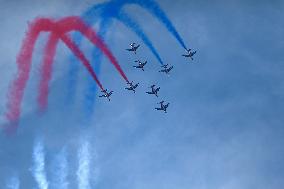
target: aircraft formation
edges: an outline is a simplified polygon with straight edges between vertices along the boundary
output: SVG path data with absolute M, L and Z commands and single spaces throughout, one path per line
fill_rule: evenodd
M 157 103 L 158 105 L 159 103 L 160 107 L 156 107 L 155 110 L 162 111 L 165 113 L 167 113 L 167 108 L 168 108 L 170 103 L 166 103 L 163 99 L 162 101 Z M 160 87 L 157 87 L 156 85 L 152 85 L 148 88 L 150 88 L 150 91 L 145 92 L 150 95 L 154 95 L 159 98 L 158 93 L 160 91 Z M 159 72 L 167 74 L 168 76 L 173 68 L 174 67 L 168 64 L 167 64 L 161 66 L 162 68 Z M 133 91 L 134 94 L 136 91 L 136 89 L 139 85 L 139 83 L 134 84 L 132 80 L 131 82 L 127 82 L 127 87 L 125 87 L 126 90 Z M 145 71 L 144 67 L 146 66 L 147 62 L 148 61 L 143 62 L 139 60 L 135 60 L 134 62 L 139 64 L 132 66 L 135 68 L 140 69 L 143 71 Z M 130 46 L 130 48 L 126 49 L 127 51 L 134 52 L 134 54 L 137 54 L 137 51 L 140 46 L 139 43 L 137 46 L 136 43 L 131 43 Z M 182 56 L 186 58 L 191 58 L 189 59 L 193 60 L 193 57 L 196 53 L 196 51 L 192 51 L 192 49 L 186 49 L 187 54 L 183 54 Z M 108 99 L 108 101 L 110 101 L 110 97 L 113 93 L 113 91 L 108 92 L 107 89 L 101 91 L 103 94 L 98 97 L 104 97 Z

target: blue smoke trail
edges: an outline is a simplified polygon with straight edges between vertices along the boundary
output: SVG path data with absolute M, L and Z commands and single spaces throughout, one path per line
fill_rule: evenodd
M 33 175 L 35 179 L 38 184 L 39 189 L 48 189 L 48 182 L 46 177 L 45 168 L 45 156 L 43 144 L 41 139 L 37 139 L 34 145 L 33 154 L 33 160 L 34 166 L 32 172 L 33 170 Z
M 88 78 L 87 81 L 86 99 L 85 98 L 84 105 L 84 109 L 87 116 L 86 117 L 87 120 L 93 112 L 96 96 L 95 94 L 97 93 L 97 85 L 95 85 L 92 79 Z M 103 58 L 102 55 L 101 51 L 97 48 L 93 48 L 92 51 L 92 60 L 94 60 L 94 62 L 92 62 L 95 72 L 98 74 L 100 73 L 102 58 Z M 99 25 L 99 29 L 97 33 L 101 38 L 103 40 L 105 40 L 107 35 L 108 29 L 112 22 L 110 19 L 104 19 L 100 21 Z
M 126 2 L 130 4 L 137 4 L 150 12 L 154 17 L 158 18 L 159 21 L 162 22 L 167 29 L 175 38 L 180 44 L 184 49 L 188 49 L 187 48 L 183 40 L 180 35 L 175 28 L 169 19 L 166 14 L 154 0 L 117 0 L 120 1 L 124 1 L 126 4 Z
M 154 55 L 156 57 L 160 64 L 163 64 L 163 61 L 162 61 L 160 56 L 150 40 L 144 32 L 138 23 L 124 12 L 120 9 L 125 5 L 124 1 L 123 1 L 114 0 L 107 3 L 105 3 L 97 5 L 89 10 L 83 17 L 84 21 L 85 21 L 90 25 L 94 24 L 89 20 L 95 20 L 99 18 L 89 19 L 94 15 L 98 18 L 98 14 L 92 14 L 96 11 L 100 13 L 99 16 L 102 21 L 102 22 L 106 22 L 109 24 L 105 24 L 100 26 L 100 30 L 104 30 L 105 32 L 101 33 L 100 32 L 101 36 L 104 40 L 105 36 L 105 33 L 108 30 L 111 24 L 113 19 L 117 19 L 119 21 L 127 27 L 138 36 Z M 94 60 L 97 61 L 97 57 L 94 57 Z
M 152 44 L 150 40 L 141 28 L 135 21 L 135 20 L 130 17 L 125 13 L 121 11 L 118 15 L 114 16 L 117 20 L 121 22 L 127 27 L 131 29 L 144 43 L 151 51 L 159 62 L 159 63 L 163 65 L 163 62 L 160 56 L 155 48 Z M 87 115 L 93 112 L 93 110 L 95 102 L 96 97 L 94 95 L 97 91 L 97 87 L 93 82 L 93 80 L 89 79 L 89 83 L 87 91 L 85 107 Z M 99 49 L 98 48 L 94 48 L 92 54 L 92 60 L 96 60 L 93 62 L 96 73 L 99 73 L 100 71 L 102 55 Z M 98 32 L 98 34 L 104 41 L 107 31 L 107 29 L 111 22 L 110 19 L 103 19 L 105 20 L 101 20 L 100 28 Z
M 18 177 L 17 176 L 13 176 L 15 177 L 10 178 L 7 183 L 7 187 L 5 188 L 10 189 L 19 189 L 20 187 L 20 182 Z
M 166 14 L 160 7 L 158 3 L 157 3 L 153 0 L 112 0 L 97 6 L 95 6 L 86 12 L 90 14 L 88 15 L 92 15 L 91 12 L 93 13 L 99 9 L 103 9 L 104 6 L 105 8 L 103 17 L 104 16 L 113 16 L 114 14 L 118 14 L 124 6 L 131 4 L 135 4 L 143 8 L 150 13 L 160 21 L 166 28 L 175 38 L 180 44 L 182 47 L 186 49 L 186 46 L 184 42 L 179 34 L 169 19 Z M 91 18 L 87 18 L 86 20 L 89 19 Z M 83 17 L 84 21 L 85 19 L 84 17 Z
M 78 60 L 73 54 L 70 59 L 71 64 L 68 75 L 69 80 L 67 85 L 68 89 L 68 94 L 67 104 L 71 105 L 72 104 L 74 103 L 74 97 L 76 93 L 76 87 L 78 84 L 78 75 L 79 65 Z M 90 88 L 87 93 L 86 95 L 86 99 L 84 103 L 85 111 L 86 114 L 87 112 L 87 118 L 92 114 L 93 110 L 93 104 L 96 92 L 97 92 L 97 87 L 94 83 L 87 79 L 89 85 L 91 82 Z M 86 24 L 90 25 L 90 26 L 94 24 L 99 21 L 100 16 L 99 15 L 101 11 L 101 7 L 104 6 L 104 3 L 100 4 L 99 4 L 95 7 L 93 7 L 92 11 L 88 10 L 82 15 L 82 18 Z M 96 61 L 97 64 L 94 69 L 97 74 L 98 75 L 99 75 L 100 67 L 100 62 L 102 54 L 100 52 L 95 46 L 92 51 L 92 57 L 91 64 L 94 64 L 96 57 L 94 57 L 94 56 L 99 54 L 98 61 Z M 77 46 L 81 45 L 82 39 L 82 38 L 81 34 L 77 33 L 75 33 L 72 37 Z M 109 25 L 105 25 L 104 28 L 100 27 L 99 28 L 99 32 L 96 33 L 101 37 L 105 36 L 105 32 L 102 31 L 107 31 L 107 28 L 109 28 Z M 106 20 L 108 19 L 103 19 Z
M 131 29 L 143 42 L 151 51 L 159 62 L 159 63 L 163 65 L 164 64 L 160 56 L 150 40 L 134 19 L 133 19 L 125 13 L 121 11 L 120 14 L 115 17 L 127 27 Z
M 89 189 L 91 188 L 90 183 L 90 165 L 91 159 L 89 147 L 90 145 L 88 141 L 84 141 L 78 152 L 78 164 L 79 166 L 77 172 L 78 188 L 81 189 Z
M 67 189 L 69 184 L 67 180 L 68 173 L 68 169 L 67 154 L 66 150 L 65 148 L 60 151 L 60 153 L 56 156 L 55 160 L 56 166 L 55 164 L 55 169 L 53 170 L 57 170 L 53 172 L 54 174 L 53 173 L 54 178 L 54 182 L 52 183 L 53 187 L 54 188 Z
M 144 43 L 151 51 L 160 63 L 163 64 L 163 62 L 160 57 L 158 53 L 154 47 L 151 42 L 140 27 L 134 20 L 121 10 L 125 5 L 130 4 L 135 4 L 145 9 L 149 12 L 155 17 L 159 20 L 184 48 L 186 47 L 182 39 L 175 28 L 171 22 L 167 17 L 165 13 L 154 0 L 112 0 L 107 2 L 96 5 L 91 8 L 84 13 L 82 17 L 85 22 L 89 25 L 92 25 L 99 20 L 106 20 L 107 24 L 101 25 L 100 31 L 105 31 L 100 33 L 101 38 L 105 38 L 105 33 L 109 28 L 112 22 L 110 21 L 114 18 L 121 22 L 135 33 Z M 91 115 L 93 111 L 95 99 L 94 95 L 96 91 L 96 86 L 93 84 L 91 84 L 87 94 L 86 102 L 84 103 L 86 111 Z M 97 49 L 93 53 L 93 57 L 92 62 L 96 63 L 95 69 L 99 75 L 101 60 L 101 56 L 96 56 L 99 54 Z M 78 67 L 75 61 L 71 67 L 70 73 L 70 77 L 78 75 L 76 74 Z M 75 88 L 76 84 L 73 79 L 68 86 L 73 86 L 69 88 L 72 90 L 69 94 L 75 94 Z M 77 44 L 81 42 L 81 39 L 76 36 L 75 40 Z

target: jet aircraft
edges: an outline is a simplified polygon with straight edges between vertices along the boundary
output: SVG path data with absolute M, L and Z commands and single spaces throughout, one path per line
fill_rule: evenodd
M 104 97 L 108 99 L 110 102 L 110 96 L 112 95 L 113 91 L 107 92 L 107 89 L 100 91 L 104 94 L 98 97 Z
M 156 88 L 155 89 L 155 85 L 153 85 L 149 88 L 151 88 L 151 91 L 149 92 L 145 92 L 148 94 L 154 94 L 157 98 L 158 96 L 158 92 L 160 89 L 160 87 Z
M 163 69 L 158 72 L 163 72 L 167 74 L 168 76 L 169 72 L 173 69 L 173 66 L 171 66 L 168 68 L 169 65 L 168 64 L 160 66 L 165 69 Z
M 141 70 L 144 71 L 144 67 L 147 63 L 147 61 L 144 62 L 144 63 L 139 60 L 138 60 L 134 62 L 138 62 L 138 65 L 136 66 L 132 66 L 139 69 L 143 69 Z
M 135 94 L 136 91 L 134 90 L 138 87 L 139 83 L 138 83 L 134 85 L 133 86 L 133 81 L 131 82 L 126 83 L 130 86 L 125 88 L 125 89 L 130 90 L 132 90 Z
M 186 49 L 186 50 L 188 54 L 183 54 L 182 56 L 186 57 L 187 58 L 191 58 L 192 61 L 193 59 L 194 54 L 195 55 L 197 51 L 191 51 L 191 49 Z
M 131 43 L 130 46 L 131 48 L 125 50 L 127 50 L 133 52 L 136 54 L 137 49 L 141 46 L 139 44 L 136 46 L 135 47 L 136 43 Z
M 160 104 L 161 107 L 159 108 L 155 108 L 156 110 L 163 111 L 166 113 L 167 113 L 167 109 L 170 103 L 164 104 L 164 101 L 162 101 L 156 104 Z

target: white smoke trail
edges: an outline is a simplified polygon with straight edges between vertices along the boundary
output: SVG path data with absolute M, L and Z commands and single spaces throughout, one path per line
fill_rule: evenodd
M 42 140 L 38 139 L 36 141 L 34 145 L 33 154 L 33 160 L 34 166 L 32 171 L 33 173 L 33 175 L 38 185 L 39 189 L 48 189 L 48 182 L 46 177 L 45 166 L 45 157 L 44 148 L 42 142 Z
M 56 188 L 65 189 L 67 189 L 69 184 L 67 180 L 68 172 L 67 151 L 66 153 L 65 147 L 57 156 L 55 161 L 56 165 L 56 171 L 54 173 L 54 178 L 55 176 L 54 182 L 55 180 L 54 186 L 55 184 Z
M 11 178 L 8 180 L 7 187 L 7 189 L 19 189 L 20 185 L 20 182 L 18 177 L 15 176 Z
M 90 189 L 90 161 L 91 163 L 90 151 L 89 146 L 90 146 L 88 141 L 84 141 L 81 146 L 78 152 L 78 168 L 77 172 L 78 188 L 81 189 Z

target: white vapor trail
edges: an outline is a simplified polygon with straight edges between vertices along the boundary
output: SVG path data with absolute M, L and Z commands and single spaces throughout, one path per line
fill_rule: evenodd
M 54 173 L 55 179 L 55 186 L 58 188 L 63 189 L 67 189 L 69 184 L 67 180 L 68 172 L 67 151 L 66 153 L 65 147 L 57 156 L 55 161 L 56 163 L 56 169 Z
M 88 141 L 84 141 L 81 146 L 78 152 L 78 168 L 77 172 L 78 188 L 81 189 L 90 189 L 90 161 L 91 163 L 90 151 L 89 147 L 90 145 Z
M 32 171 L 33 173 L 33 175 L 38 185 L 39 189 L 48 189 L 48 182 L 46 177 L 45 166 L 45 157 L 44 148 L 42 142 L 42 140 L 38 139 L 36 141 L 34 145 L 33 154 L 33 160 L 34 166 Z
M 18 177 L 15 176 L 11 178 L 8 180 L 7 187 L 7 189 L 19 189 L 20 185 L 20 182 Z

